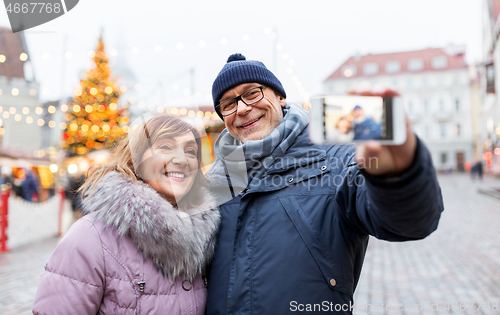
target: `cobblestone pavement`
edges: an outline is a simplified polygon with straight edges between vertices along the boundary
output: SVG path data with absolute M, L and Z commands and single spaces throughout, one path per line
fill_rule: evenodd
M 472 180 L 467 175 L 441 175 L 438 180 L 441 184 L 445 207 L 437 230 L 424 240 L 398 243 L 391 243 L 371 238 L 361 276 L 355 295 L 356 314 L 500 314 L 500 200 L 477 193 L 478 188 L 482 185 L 490 187 L 500 187 L 500 181 L 492 178 L 486 178 L 481 182 Z
M 482 185 L 500 187 L 500 180 L 485 178 L 483 182 L 472 182 L 467 175 L 439 176 L 445 203 L 445 208 L 437 231 L 424 240 L 411 242 L 392 243 L 371 239 L 360 281 L 355 294 L 355 315 L 375 314 L 500 314 L 500 236 L 500 200 L 478 193 L 477 189 Z M 0 253 L 0 315 L 19 315 L 30 314 L 40 275 L 46 261 L 60 239 L 53 238 L 14 250 L 10 253 Z M 66 227 L 71 224 L 70 212 L 66 212 Z M 447 303 L 450 309 L 446 309 Z
M 7 253 L 0 253 L 0 314 L 5 315 L 17 315 L 32 314 L 31 310 L 36 292 L 40 276 L 43 270 L 45 263 L 57 245 L 61 238 L 55 237 L 15 249 Z M 66 199 L 63 220 L 63 232 L 68 230 L 72 222 L 73 215 L 70 209 L 70 203 Z

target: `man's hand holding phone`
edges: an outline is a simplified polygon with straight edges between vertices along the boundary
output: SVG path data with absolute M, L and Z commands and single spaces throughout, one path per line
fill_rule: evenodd
M 408 169 L 412 164 L 414 160 L 417 143 L 416 136 L 410 126 L 409 119 L 405 113 L 406 127 L 406 141 L 400 145 L 384 145 L 376 140 L 370 140 L 361 143 L 357 143 L 356 148 L 356 159 L 358 166 L 365 169 L 365 171 L 372 175 L 385 176 L 389 176 L 398 174 Z M 394 89 L 376 86 L 374 88 L 368 87 L 346 92 L 351 95 L 378 96 L 387 97 L 400 95 Z M 378 163 L 372 163 L 375 158 Z

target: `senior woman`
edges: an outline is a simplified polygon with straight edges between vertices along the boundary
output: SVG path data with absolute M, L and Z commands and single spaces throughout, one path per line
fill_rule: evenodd
M 204 271 L 212 256 L 220 218 L 214 199 L 204 187 L 204 178 L 200 169 L 201 161 L 201 143 L 199 134 L 193 126 L 176 118 L 166 115 L 159 115 L 152 118 L 131 132 L 122 140 L 109 163 L 93 170 L 81 190 L 83 197 L 83 211 L 88 214 L 74 224 L 50 257 L 41 278 L 33 309 L 35 314 L 204 314 L 207 293 Z

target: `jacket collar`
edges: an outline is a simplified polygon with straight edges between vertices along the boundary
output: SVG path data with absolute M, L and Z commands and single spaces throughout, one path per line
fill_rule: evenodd
M 277 160 L 266 172 L 264 176 L 286 172 L 295 168 L 308 166 L 326 158 L 326 146 L 316 145 L 310 142 L 308 135 L 308 126 L 296 139 L 295 143 L 291 145 L 284 155 Z
M 119 235 L 130 237 L 135 245 L 142 251 L 145 257 L 151 259 L 163 274 L 172 279 L 179 277 L 191 279 L 202 273 L 204 268 L 213 256 L 216 240 L 216 235 L 220 221 L 220 215 L 216 207 L 215 199 L 205 188 L 199 192 L 204 195 L 204 203 L 198 207 L 189 209 L 185 212 L 177 210 L 148 185 L 140 181 L 137 182 L 115 171 L 105 175 L 91 195 L 83 199 L 82 208 L 85 214 L 92 213 L 98 218 L 103 220 L 105 227 L 112 227 L 116 229 Z
M 319 175 L 330 171 L 330 166 L 327 160 L 327 150 L 331 149 L 331 146 L 325 146 L 314 144 L 309 140 L 308 131 L 309 125 L 296 139 L 294 143 L 287 150 L 282 157 L 278 158 L 274 164 L 265 172 L 262 179 L 258 185 L 244 190 L 246 193 L 274 191 Z M 217 160 L 206 174 L 211 183 L 212 187 L 227 187 L 228 183 L 225 170 L 222 161 Z M 245 187 L 236 187 L 236 194 Z

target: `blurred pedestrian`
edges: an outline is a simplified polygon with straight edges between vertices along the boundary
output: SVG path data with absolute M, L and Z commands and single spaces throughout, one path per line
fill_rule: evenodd
M 23 168 L 17 168 L 14 173 L 12 179 L 13 184 L 12 191 L 16 196 L 22 197 L 22 183 L 25 179 L 26 175 Z
M 481 161 L 479 160 L 477 160 L 475 167 L 476 167 L 476 171 L 478 175 L 479 180 L 482 180 L 483 174 L 483 166 Z
M 22 198 L 29 202 L 38 201 L 38 183 L 34 175 L 33 174 L 32 170 L 26 168 L 25 173 L 25 179 L 22 181 L 21 186 L 21 194 Z
M 130 132 L 119 144 L 110 162 L 92 169 L 81 190 L 83 196 L 82 209 L 88 214 L 74 224 L 48 260 L 37 291 L 33 310 L 33 314 L 199 314 L 205 314 L 206 283 L 202 276 L 213 254 L 220 217 L 215 201 L 206 188 L 204 175 L 201 171 L 201 141 L 199 133 L 194 127 L 179 119 L 166 115 L 158 115 Z
M 470 171 L 472 181 L 473 179 L 474 181 L 476 176 L 477 170 L 477 162 L 473 164 Z
M 4 184 L 10 186 L 11 189 L 13 184 L 12 177 L 12 169 L 8 166 L 4 166 L 2 167 L 1 168 L 1 184 Z

